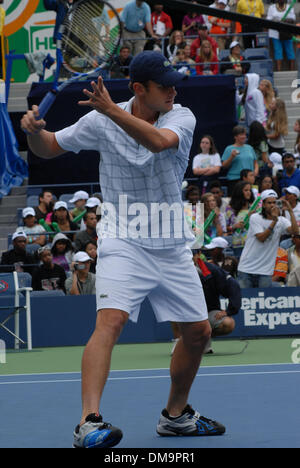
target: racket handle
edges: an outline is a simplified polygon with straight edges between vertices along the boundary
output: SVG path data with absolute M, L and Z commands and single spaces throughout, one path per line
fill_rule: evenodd
M 48 92 L 41 102 L 39 106 L 39 116 L 35 119 L 38 120 L 43 119 L 54 102 L 56 98 L 56 94 L 55 90 L 52 90 Z

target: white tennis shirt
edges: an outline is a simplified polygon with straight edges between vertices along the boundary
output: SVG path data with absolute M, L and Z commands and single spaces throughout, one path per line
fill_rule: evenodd
M 179 139 L 179 146 L 155 154 L 139 144 L 114 122 L 106 116 L 96 111 L 89 112 L 75 124 L 55 133 L 57 141 L 61 149 L 78 153 L 82 150 L 97 150 L 100 154 L 99 177 L 104 201 L 100 226 L 100 237 L 116 237 L 136 243 L 144 247 L 158 249 L 175 247 L 193 239 L 184 219 L 181 184 L 188 164 L 196 121 L 195 117 L 189 109 L 176 104 L 171 111 L 160 115 L 154 127 L 168 129 L 176 133 Z M 130 114 L 134 97 L 129 101 L 118 105 Z

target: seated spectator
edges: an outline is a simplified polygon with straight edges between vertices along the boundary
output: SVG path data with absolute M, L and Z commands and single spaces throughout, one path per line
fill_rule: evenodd
M 202 25 L 198 26 L 198 38 L 197 38 L 192 42 L 191 47 L 191 58 L 196 61 L 196 57 L 200 54 L 200 49 L 202 41 L 207 40 L 211 43 L 214 54 L 217 56 L 218 45 L 216 41 L 209 35 L 207 26 L 205 25 Z
M 183 49 L 186 45 L 186 43 L 183 32 L 179 30 L 174 30 L 171 35 L 168 46 L 167 46 L 165 54 L 169 61 L 172 62 L 176 56 L 179 49 Z
M 264 127 L 261 123 L 257 121 L 253 121 L 249 128 L 248 144 L 253 148 L 256 154 L 259 168 L 259 172 L 260 176 L 267 174 L 271 175 L 272 171 L 273 163 L 270 161 L 268 148 L 267 137 L 266 132 Z
M 214 239 L 216 237 L 222 237 L 227 231 L 226 227 L 226 223 L 225 216 L 222 214 L 217 206 L 214 195 L 208 192 L 201 196 L 201 201 L 204 205 L 204 222 L 213 210 L 216 214 L 211 225 L 208 228 L 205 233 L 210 239 Z
M 130 48 L 127 46 L 122 46 L 120 49 L 119 54 L 113 58 L 112 64 L 110 70 L 110 78 L 113 79 L 129 79 L 129 67 L 131 62 L 133 58 Z
M 257 198 L 258 194 L 258 188 L 255 184 L 255 181 L 256 179 L 253 171 L 248 169 L 243 169 L 240 174 L 240 179 L 241 181 L 249 183 L 255 199 Z
M 222 157 L 223 168 L 227 170 L 228 195 L 231 196 L 236 182 L 240 180 L 240 172 L 244 169 L 251 169 L 254 173 L 256 178 L 258 174 L 258 166 L 256 154 L 252 147 L 246 143 L 247 139 L 246 129 L 242 126 L 239 125 L 233 128 L 234 144 L 226 147 Z
M 44 246 L 46 242 L 45 230 L 40 224 L 36 224 L 35 211 L 32 207 L 28 207 L 23 209 L 22 214 L 24 226 L 23 225 L 22 229 L 27 235 L 27 251 L 32 253 L 42 246 Z
M 237 314 L 241 307 L 241 292 L 238 282 L 227 273 L 216 265 L 202 261 L 200 254 L 195 254 L 193 259 L 202 284 L 203 289 L 208 311 L 208 317 L 212 330 L 212 337 L 228 335 L 235 329 L 235 322 L 232 316 Z M 174 338 L 178 341 L 180 338 L 180 333 L 178 325 L 172 321 L 172 327 Z M 220 297 L 228 298 L 229 302 L 226 310 L 221 310 Z M 206 354 L 213 353 L 210 340 L 204 352 Z
M 89 197 L 88 193 L 84 191 L 76 191 L 70 201 L 71 204 L 72 202 L 75 206 L 76 207 L 71 210 L 72 219 L 76 218 L 77 217 L 85 211 L 85 204 Z
M 85 206 L 86 210 L 86 214 L 87 213 L 91 212 L 97 215 L 98 211 L 101 211 L 101 205 L 102 203 L 99 198 L 95 196 L 96 197 L 90 197 L 87 201 Z M 80 230 L 85 230 L 86 228 L 86 223 L 85 225 L 83 218 L 81 221 Z
M 291 153 L 285 153 L 282 158 L 283 171 L 279 178 L 277 174 L 278 181 L 278 185 L 281 193 L 283 193 L 283 189 L 292 185 L 300 189 L 300 169 L 295 168 L 295 156 Z
M 188 57 L 186 51 L 189 47 L 190 46 L 187 46 L 183 49 L 179 49 L 172 63 L 175 67 L 178 72 L 183 73 L 188 76 L 195 76 L 196 74 L 196 70 L 195 63 L 192 59 Z
M 68 231 L 76 231 L 78 228 L 76 224 L 71 221 L 71 217 L 68 209 L 67 202 L 59 201 L 55 203 L 53 212 L 50 219 L 50 223 L 57 223 L 58 226 L 61 232 L 66 232 L 67 237 L 72 241 L 74 240 L 75 234 Z
M 218 175 L 222 166 L 221 160 L 213 139 L 211 135 L 205 135 L 201 138 L 200 147 L 200 153 L 196 155 L 193 159 L 193 166 L 192 164 L 193 174 L 199 178 L 198 182 L 200 189 L 204 186 L 203 185 L 207 186 L 209 181 L 210 181 Z
M 227 62 L 220 64 L 220 74 L 227 74 L 242 75 L 248 73 L 250 67 L 250 63 L 244 62 L 244 58 L 241 52 L 241 47 L 238 41 L 232 41 L 229 47 L 230 54 L 226 57 L 222 58 L 222 62 Z
M 288 270 L 288 251 L 280 247 L 278 247 L 274 270 L 272 278 L 272 285 L 275 286 L 285 286 L 286 278 L 287 280 Z
M 214 75 L 218 74 L 218 57 L 214 52 L 211 43 L 207 40 L 203 40 L 200 47 L 200 51 L 195 61 L 200 65 L 196 66 L 196 71 L 198 75 Z
M 42 264 L 37 268 L 33 275 L 32 284 L 33 290 L 40 291 L 46 291 L 61 290 L 65 292 L 65 286 L 66 274 L 64 269 L 60 265 L 53 263 L 53 258 L 50 247 L 41 247 L 38 252 L 40 260 Z
M 44 190 L 40 193 L 39 198 L 39 205 L 33 209 L 35 209 L 35 216 L 38 223 L 40 219 L 45 219 L 48 214 L 52 212 L 54 204 L 52 192 L 48 190 Z
M 96 242 L 97 240 L 97 231 L 96 233 L 97 219 L 96 214 L 93 212 L 88 212 L 84 215 L 83 220 L 85 224 L 85 230 L 79 231 L 81 232 L 76 233 L 75 240 L 75 250 L 78 251 L 83 251 L 85 246 L 86 245 L 88 241 L 92 241 Z
M 97 243 L 93 241 L 89 241 L 85 246 L 84 250 L 89 256 L 92 259 L 90 268 L 90 272 L 95 274 L 96 273 L 97 257 L 98 259 L 97 252 Z
M 68 278 L 65 282 L 65 288 L 68 295 L 92 295 L 96 294 L 95 284 L 96 276 L 90 272 L 91 259 L 86 252 L 77 252 L 74 256 L 72 266 L 72 276 Z
M 225 215 L 227 227 L 227 232 L 232 235 L 232 245 L 235 257 L 240 257 L 242 251 L 246 241 L 248 230 L 244 220 L 247 215 L 251 215 L 254 213 L 249 213 L 250 208 L 254 201 L 254 197 L 250 183 L 239 181 L 234 188 L 230 202 L 225 212 Z
M 283 189 L 283 193 L 285 194 L 284 199 L 287 200 L 291 207 L 295 216 L 298 225 L 300 228 L 300 204 L 299 200 L 300 196 L 300 190 L 295 186 L 290 186 Z M 288 220 L 290 220 L 290 216 L 288 211 L 284 209 L 283 214 Z
M 51 245 L 51 252 L 53 256 L 53 262 L 58 265 L 62 266 L 67 274 L 70 270 L 70 266 L 72 262 L 73 254 L 73 248 L 72 244 L 70 240 L 67 236 L 62 233 L 57 233 L 54 238 Z
M 261 123 L 261 124 L 265 124 L 266 120 L 266 111 L 264 103 L 264 98 L 262 93 L 259 88 L 259 75 L 255 73 L 247 73 L 244 80 L 245 84 L 245 88 L 243 94 L 241 95 L 237 93 L 236 96 L 237 104 L 244 106 L 246 122 L 248 129 L 253 121 L 257 121 Z
M 7 251 L 2 253 L 0 271 L 3 272 L 12 272 L 12 271 L 29 273 L 32 275 L 36 266 L 37 262 L 36 257 L 26 251 L 27 236 L 25 232 L 21 230 L 17 230 L 12 237 L 13 244 L 13 248 Z
M 185 36 L 188 38 L 192 36 L 197 36 L 198 32 L 198 27 L 205 24 L 205 22 L 202 15 L 197 13 L 197 12 L 192 11 L 188 11 L 186 15 L 184 17 L 182 23 L 182 30 Z M 195 1 L 191 2 L 196 4 L 199 2 Z
M 262 79 L 259 84 L 259 88 L 263 95 L 266 112 L 266 122 L 268 118 L 271 111 L 271 109 L 272 103 L 276 96 L 275 97 L 275 92 L 272 84 L 269 80 L 265 79 Z
M 224 199 L 223 195 L 224 195 L 221 183 L 219 180 L 215 180 L 210 183 L 209 188 L 209 192 L 210 192 L 214 195 L 217 205 L 217 206 L 220 210 L 220 212 L 224 214 L 227 206 L 228 206 L 228 202 Z
M 253 214 L 250 218 L 250 227 L 248 233 L 246 242 L 240 260 L 238 268 L 238 280 L 242 288 L 266 288 L 271 286 L 280 239 L 282 235 L 287 233 L 293 235 L 299 234 L 299 229 L 291 207 L 286 200 L 283 200 L 283 204 L 289 211 L 291 218 L 291 222 L 280 215 L 280 211 L 276 204 L 276 201 L 278 197 L 276 192 L 272 190 L 266 190 L 261 195 L 263 203 L 261 214 Z
M 285 141 L 284 137 L 288 134 L 288 118 L 285 103 L 281 98 L 277 98 L 272 100 L 271 107 L 271 111 L 268 119 L 266 125 L 266 129 L 268 140 L 269 149 L 269 153 L 276 152 L 282 155 L 284 152 L 285 145 Z
M 220 267 L 222 267 L 222 263 L 223 264 L 225 259 L 224 250 L 225 249 L 229 247 L 229 245 L 226 239 L 221 237 L 215 237 L 212 241 L 212 242 L 206 245 L 205 244 L 205 249 L 209 251 L 210 257 L 209 263 L 212 263 Z
M 211 23 L 210 34 L 217 35 L 216 40 L 217 41 L 219 50 L 225 49 L 226 42 L 227 38 L 227 34 L 230 33 L 231 21 L 223 18 L 219 18 L 211 16 L 208 16 L 208 21 Z M 227 5 L 227 0 L 217 0 L 216 4 L 216 8 L 224 11 Z
M 274 187 L 274 182 L 271 176 L 269 176 L 267 175 L 260 179 L 259 186 L 259 194 L 260 194 L 265 190 L 270 190 L 272 189 L 276 191 Z

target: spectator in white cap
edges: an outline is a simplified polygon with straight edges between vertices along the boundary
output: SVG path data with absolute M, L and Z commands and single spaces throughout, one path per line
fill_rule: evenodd
M 13 248 L 7 251 L 2 253 L 0 272 L 9 272 L 13 271 L 22 272 L 26 272 L 32 274 L 34 270 L 34 266 L 37 262 L 35 256 L 31 254 L 26 251 L 27 236 L 23 229 L 19 228 L 12 236 Z
M 288 201 L 291 206 L 292 209 L 296 219 L 298 226 L 300 226 L 300 205 L 299 201 L 300 195 L 300 190 L 295 186 L 289 186 L 282 190 L 285 194 L 284 199 Z M 290 216 L 288 211 L 284 210 L 284 214 L 286 218 L 290 220 Z
M 277 254 L 281 236 L 285 234 L 298 235 L 299 229 L 291 206 L 287 200 L 282 200 L 283 208 L 289 212 L 290 217 L 290 221 L 280 215 L 280 210 L 276 203 L 278 196 L 274 190 L 266 190 L 261 193 L 262 203 L 263 201 L 261 214 L 253 214 L 250 219 L 250 225 L 245 245 L 240 260 L 238 268 L 238 280 L 242 288 L 264 288 L 272 286 L 272 277 L 274 270 Z
M 84 212 L 86 203 L 89 198 L 89 194 L 86 192 L 81 190 L 76 192 L 75 192 L 72 198 L 71 200 L 70 198 L 70 203 L 74 203 L 75 207 L 71 211 L 71 215 L 75 218 Z
M 22 227 L 23 231 L 27 234 L 27 248 L 26 246 L 27 251 L 32 253 L 40 248 L 40 247 L 45 245 L 46 241 L 45 230 L 41 225 L 36 223 L 35 210 L 31 207 L 27 207 L 23 209 L 22 214 L 24 226 Z
M 269 156 L 269 159 L 273 165 L 272 172 L 273 177 L 275 177 L 276 176 L 278 171 L 282 171 L 283 170 L 282 159 L 282 155 L 276 152 L 272 152 Z
M 244 57 L 241 52 L 241 47 L 239 41 L 233 40 L 229 47 L 229 55 L 223 58 L 222 57 L 222 62 L 226 62 L 220 64 L 220 74 L 232 74 L 240 76 L 240 75 L 248 73 L 250 67 L 250 63 L 244 62 Z
M 79 226 L 71 220 L 70 212 L 69 214 L 67 203 L 63 201 L 59 201 L 55 203 L 53 213 L 51 217 L 51 223 L 57 223 L 60 231 L 66 233 L 67 237 L 72 241 L 73 241 L 75 237 L 75 233 L 70 231 L 77 231 Z
M 95 197 L 90 197 L 87 201 L 85 206 L 86 210 L 86 214 L 90 212 L 97 214 L 102 204 L 99 198 Z M 86 224 L 83 218 L 81 221 L 80 230 L 82 231 L 86 230 L 87 225 Z
M 73 262 L 71 267 L 72 271 L 72 276 L 68 278 L 65 283 L 65 287 L 67 295 L 93 295 L 96 293 L 95 288 L 95 281 L 96 275 L 90 272 L 90 267 L 92 260 L 86 252 L 80 251 L 75 254 L 73 258 Z
M 225 249 L 229 247 L 229 244 L 226 239 L 225 239 L 221 237 L 215 237 L 209 244 L 205 245 L 205 249 L 209 251 L 211 258 L 211 263 L 212 263 L 221 267 L 225 259 L 224 250 Z

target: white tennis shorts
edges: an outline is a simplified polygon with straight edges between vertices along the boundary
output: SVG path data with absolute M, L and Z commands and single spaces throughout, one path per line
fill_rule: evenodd
M 142 302 L 148 297 L 158 322 L 170 321 L 177 322 L 195 322 L 207 320 L 208 316 L 206 303 L 201 282 L 193 262 L 191 250 L 184 246 L 170 249 L 146 249 L 120 239 L 105 239 L 99 240 L 96 287 L 97 303 L 97 310 L 109 308 L 117 309 L 127 312 L 132 322 L 137 322 Z

